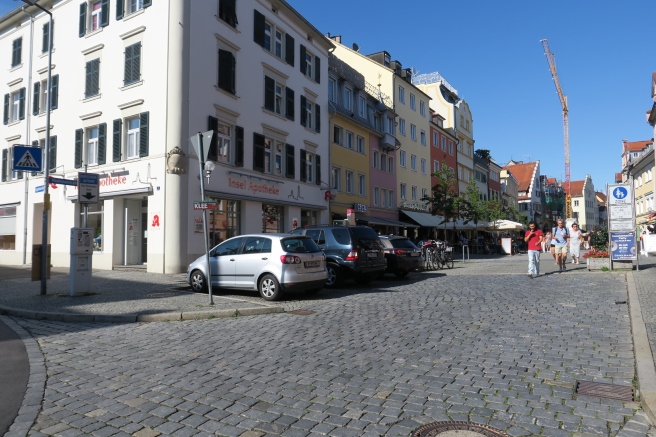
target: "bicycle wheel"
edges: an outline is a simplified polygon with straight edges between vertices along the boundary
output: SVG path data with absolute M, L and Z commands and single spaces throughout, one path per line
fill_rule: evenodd
M 431 252 L 429 249 L 425 249 L 424 252 L 424 260 L 425 270 L 430 270 L 432 269 L 431 260 Z
M 452 254 L 446 254 L 445 259 L 446 266 L 450 269 L 453 269 L 454 267 L 454 260 Z
M 437 251 L 435 251 L 433 255 L 433 262 L 436 270 L 438 270 L 442 268 L 442 266 L 439 252 Z

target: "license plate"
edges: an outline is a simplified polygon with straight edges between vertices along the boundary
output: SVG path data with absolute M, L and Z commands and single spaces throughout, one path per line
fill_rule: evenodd
M 420 256 L 420 252 L 413 252 L 408 255 L 410 256 Z
M 309 267 L 317 267 L 320 265 L 320 261 L 307 261 L 303 263 L 306 268 Z
M 378 258 L 378 252 L 368 252 L 367 255 L 368 258 Z

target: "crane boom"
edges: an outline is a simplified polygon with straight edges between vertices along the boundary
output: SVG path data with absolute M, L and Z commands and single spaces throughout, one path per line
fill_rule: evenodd
M 549 68 L 553 78 L 557 93 L 561 103 L 563 115 L 564 145 L 565 171 L 566 197 L 566 217 L 570 219 L 573 215 L 572 209 L 570 175 L 570 161 L 569 138 L 568 111 L 567 97 L 563 93 L 559 80 L 556 67 L 555 57 L 551 51 L 550 51 L 547 39 L 542 39 L 541 42 L 543 46 L 545 55 L 549 64 Z

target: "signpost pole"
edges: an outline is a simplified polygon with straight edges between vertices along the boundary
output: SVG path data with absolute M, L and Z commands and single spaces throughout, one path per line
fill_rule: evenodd
M 51 73 L 52 59 L 52 45 L 53 23 L 52 13 L 51 13 L 34 2 L 34 5 L 41 9 L 49 15 L 48 42 L 47 91 L 46 119 L 46 137 L 44 159 L 44 195 L 43 208 L 42 231 L 41 270 L 41 280 L 40 295 L 46 295 L 47 291 L 47 269 L 49 260 L 48 257 L 48 226 L 49 212 L 51 207 L 48 181 L 50 168 L 49 161 L 49 151 L 51 139 L 50 134 L 50 120 L 52 89 Z
M 206 277 L 209 300 L 209 305 L 214 305 L 212 287 L 212 276 L 209 251 L 209 239 L 207 219 L 207 213 L 206 209 L 203 209 L 203 224 L 204 236 L 205 252 L 207 267 L 207 279 Z M 203 171 L 205 163 L 205 155 L 203 149 L 202 133 L 198 132 L 199 162 L 199 176 L 200 182 L 201 200 L 205 202 L 204 183 L 204 176 Z
M 88 205 L 86 202 L 84 205 L 84 220 L 83 227 L 86 228 L 88 227 Z M 89 165 L 85 164 L 85 168 L 84 171 L 86 175 L 88 167 L 88 166 Z

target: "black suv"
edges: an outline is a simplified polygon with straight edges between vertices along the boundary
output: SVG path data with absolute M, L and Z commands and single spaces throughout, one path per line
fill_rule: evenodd
M 403 277 L 407 276 L 409 272 L 418 270 L 421 265 L 421 250 L 413 244 L 409 238 L 401 236 L 381 236 L 380 239 L 385 247 L 385 257 L 387 260 L 387 272 L 393 273 L 398 277 Z
M 362 284 L 367 283 L 380 274 L 384 273 L 386 268 L 386 260 L 384 256 L 384 248 L 376 232 L 371 228 L 364 226 L 314 226 L 294 230 L 290 233 L 294 234 L 310 236 L 324 252 L 326 256 L 326 267 L 328 271 L 326 286 L 330 288 L 338 286 L 344 279 L 351 278 Z

